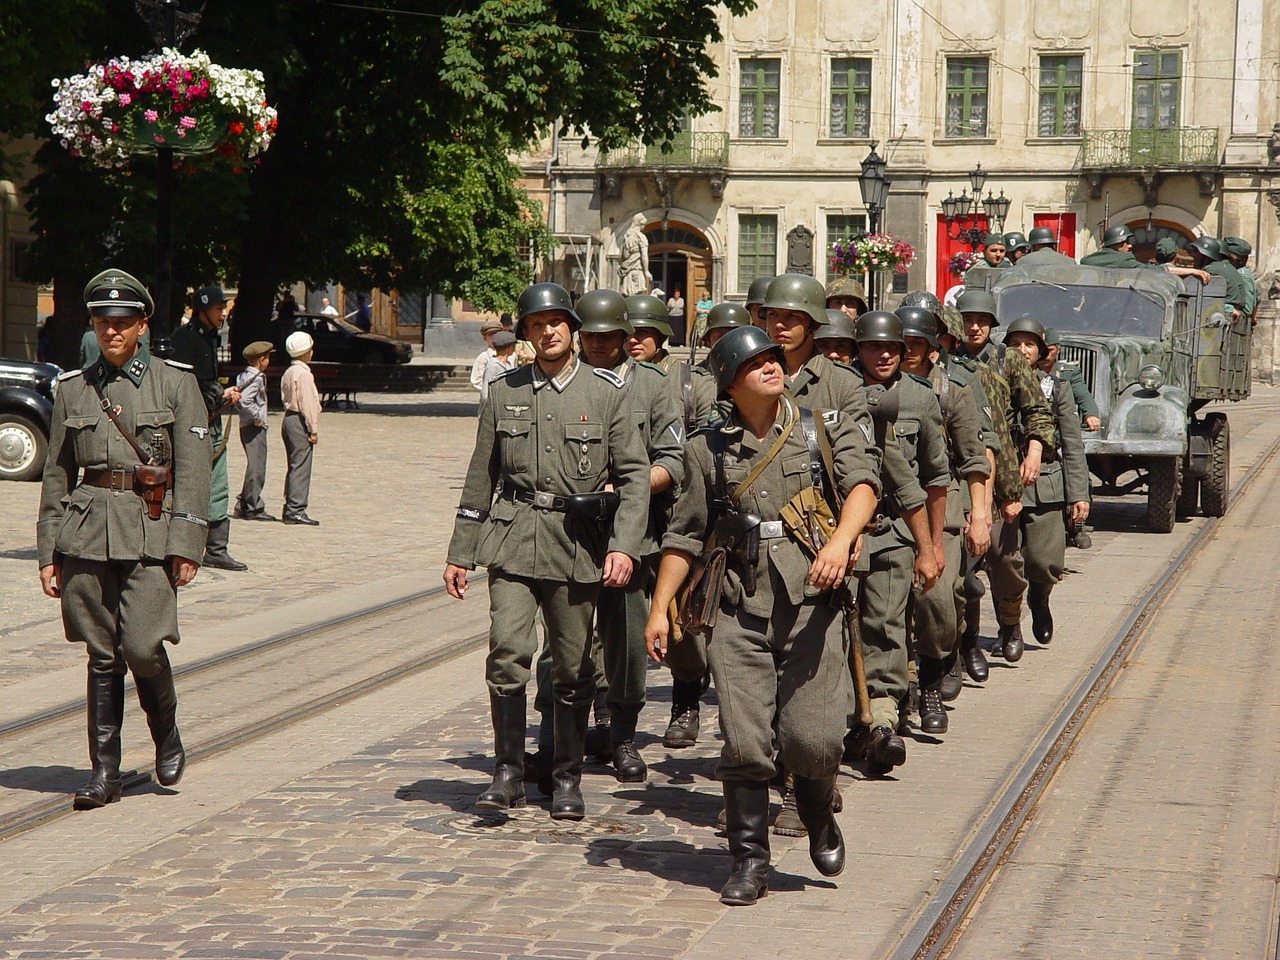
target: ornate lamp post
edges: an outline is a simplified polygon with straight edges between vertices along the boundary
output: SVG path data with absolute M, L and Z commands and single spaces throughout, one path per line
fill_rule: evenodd
M 859 186 L 863 202 L 868 212 L 868 225 L 870 233 L 876 233 L 879 228 L 880 213 L 884 209 L 891 184 L 885 177 L 886 162 L 876 153 L 876 145 L 873 141 L 869 154 L 861 163 L 861 174 L 859 178 Z M 868 296 L 870 309 L 876 309 L 878 304 L 878 282 L 877 271 L 871 270 L 868 276 Z
M 965 241 L 974 252 L 980 247 L 987 231 L 979 227 L 977 206 L 980 205 L 993 232 L 1002 232 L 1011 202 L 1003 192 L 996 198 L 989 189 L 986 199 L 979 199 L 988 175 L 979 162 L 969 174 L 969 180 L 973 193 L 972 197 L 966 192 L 955 198 L 950 190 L 948 197 L 941 204 L 948 235 L 951 239 Z

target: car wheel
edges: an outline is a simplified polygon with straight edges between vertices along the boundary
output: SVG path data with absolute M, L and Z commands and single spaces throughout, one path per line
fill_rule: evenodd
M 1210 456 L 1208 470 L 1202 482 L 1201 504 L 1206 515 L 1212 517 L 1221 517 L 1227 512 L 1230 496 L 1230 431 L 1226 415 L 1221 413 L 1209 413 L 1204 418 L 1208 426 L 1210 443 Z
M 1182 486 L 1182 457 L 1160 457 L 1149 460 L 1147 476 L 1148 496 L 1148 523 L 1150 531 L 1158 533 L 1168 533 L 1173 530 L 1176 519 L 1176 508 Z
M 41 427 L 25 416 L 9 412 L 0 412 L 0 479 L 21 481 L 36 480 L 41 476 L 47 452 L 47 439 Z

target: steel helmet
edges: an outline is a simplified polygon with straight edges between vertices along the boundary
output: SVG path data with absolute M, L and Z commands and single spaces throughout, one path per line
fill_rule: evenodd
M 752 325 L 751 317 L 745 307 L 735 303 L 725 302 L 713 306 L 707 314 L 705 332 L 717 329 L 730 329 Z
M 966 288 L 957 298 L 955 306 L 962 315 L 966 313 L 977 313 L 988 314 L 995 320 L 996 314 L 996 304 L 993 296 L 984 290 L 972 288 Z
M 516 307 L 517 331 L 522 330 L 523 320 L 529 315 L 544 311 L 559 311 L 565 313 L 570 320 L 571 329 L 576 331 L 581 325 L 581 320 L 575 310 L 569 292 L 558 284 L 550 282 L 542 282 L 529 285 L 519 296 Z
M 923 290 L 916 290 L 905 294 L 901 306 L 919 306 L 932 313 L 937 320 L 942 321 L 943 303 L 937 296 L 930 292 Z
M 1222 250 L 1219 240 L 1211 236 L 1206 235 L 1198 237 L 1186 246 L 1190 249 L 1198 251 L 1209 260 L 1215 262 L 1221 260 Z
M 605 289 L 596 289 L 585 294 L 578 300 L 577 311 L 581 321 L 580 333 L 605 333 L 622 332 L 630 336 L 635 331 L 627 316 L 626 301 L 619 292 Z
M 754 279 L 750 284 L 746 300 L 746 305 L 757 304 L 761 304 L 764 302 L 769 284 L 776 278 L 772 276 L 762 276 Z
M 822 339 L 855 339 L 853 321 L 844 311 L 827 308 L 826 313 L 827 318 L 825 323 L 814 331 L 813 338 L 817 340 Z
M 882 310 L 865 312 L 857 318 L 854 327 L 855 340 L 860 344 L 868 342 L 896 342 L 905 348 L 906 344 L 903 335 L 903 325 L 901 319 L 894 313 Z
M 1122 243 L 1129 242 L 1134 238 L 1133 232 L 1125 225 L 1108 226 L 1104 233 L 1103 242 L 1103 247 L 1110 247 L 1118 245 Z
M 836 297 L 850 297 L 859 301 L 862 306 L 861 312 L 865 312 L 867 308 L 867 299 L 865 289 L 861 282 L 849 277 L 839 277 L 829 283 L 826 289 L 825 298 L 827 302 Z
M 761 330 L 753 325 L 732 329 L 721 337 L 709 353 L 708 362 L 715 379 L 718 392 L 723 394 L 732 382 L 740 366 L 748 360 L 766 351 L 775 350 L 781 363 L 781 348 L 776 344 Z
M 1048 227 L 1035 227 L 1029 232 L 1028 241 L 1031 246 L 1047 245 L 1051 247 L 1056 247 L 1057 239 L 1052 229 Z
M 956 341 L 961 342 L 965 340 L 963 326 L 963 319 L 961 313 L 954 305 L 944 305 L 940 330 L 953 337 Z
M 926 340 L 932 348 L 939 349 L 937 334 L 938 320 L 932 312 L 920 306 L 909 306 L 905 305 L 900 307 L 894 312 L 902 322 L 902 334 L 904 339 L 909 336 L 918 337 Z
M 634 328 L 642 327 L 656 330 L 665 338 L 672 336 L 673 331 L 670 325 L 666 306 L 658 297 L 648 294 L 636 294 L 626 298 L 625 302 L 627 316 Z
M 1040 358 L 1043 359 L 1047 353 L 1047 345 L 1045 329 L 1040 322 L 1029 316 L 1022 316 L 1011 322 L 1005 330 L 1005 342 L 1008 343 L 1013 334 L 1020 333 L 1031 335 L 1036 338 L 1039 344 Z
M 1004 239 L 1007 253 L 1011 253 L 1019 249 L 1030 249 L 1030 244 L 1026 236 L 1020 232 L 1012 231 L 1004 234 Z
M 215 285 L 211 285 L 200 288 L 193 294 L 192 307 L 197 313 L 202 310 L 214 305 L 228 303 L 227 298 L 221 288 Z
M 784 274 L 775 278 L 769 285 L 763 305 L 763 310 L 780 309 L 792 310 L 808 314 L 816 326 L 826 322 L 825 292 L 822 285 L 815 277 L 799 274 Z

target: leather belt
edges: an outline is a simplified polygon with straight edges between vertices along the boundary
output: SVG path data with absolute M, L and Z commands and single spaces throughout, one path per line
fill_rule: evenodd
M 779 520 L 763 521 L 758 526 L 760 540 L 783 538 L 787 535 L 783 522 Z
M 500 497 L 510 502 L 517 502 L 529 504 L 541 509 L 559 512 L 565 512 L 567 508 L 567 498 L 549 493 L 538 491 L 519 491 L 511 489 L 504 489 Z
M 132 490 L 134 486 L 134 478 L 132 469 L 121 468 L 106 470 L 84 470 L 79 484 L 114 490 Z

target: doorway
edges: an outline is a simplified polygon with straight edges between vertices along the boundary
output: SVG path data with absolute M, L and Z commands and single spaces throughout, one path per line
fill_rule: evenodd
M 711 270 L 711 247 L 704 234 L 694 226 L 678 221 L 668 220 L 651 223 L 645 230 L 649 243 L 649 267 L 654 286 L 662 288 L 664 301 L 670 304 L 678 290 L 684 302 L 683 310 L 669 317 L 673 331 L 670 346 L 685 346 L 696 321 L 696 303 L 705 291 L 709 299 L 712 281 Z

